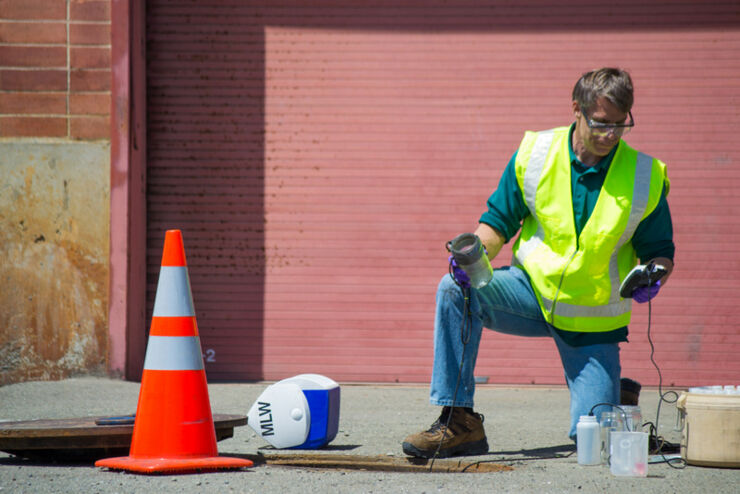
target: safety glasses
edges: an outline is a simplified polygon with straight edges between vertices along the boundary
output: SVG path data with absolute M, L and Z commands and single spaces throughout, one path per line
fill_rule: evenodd
M 624 123 L 609 123 L 599 122 L 592 119 L 580 108 L 581 112 L 585 119 L 590 131 L 593 135 L 602 137 L 611 134 L 622 136 L 629 132 L 635 124 L 631 112 L 628 112 L 629 117 L 629 121 L 625 121 Z

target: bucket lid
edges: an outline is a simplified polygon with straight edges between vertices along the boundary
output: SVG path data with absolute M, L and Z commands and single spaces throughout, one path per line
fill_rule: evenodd
M 740 395 L 740 386 L 728 385 L 711 385 L 713 386 L 690 387 L 688 391 L 690 393 L 696 394 L 717 395 Z

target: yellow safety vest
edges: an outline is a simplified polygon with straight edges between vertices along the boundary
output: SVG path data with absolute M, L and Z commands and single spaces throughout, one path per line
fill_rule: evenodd
M 516 161 L 517 180 L 524 200 L 530 212 L 523 222 L 520 234 L 513 248 L 514 264 L 522 266 L 528 274 L 546 320 L 558 329 L 581 332 L 600 332 L 613 330 L 628 324 L 631 316 L 631 299 L 622 299 L 619 294 L 620 283 L 637 262 L 631 239 L 639 223 L 654 210 L 658 203 L 664 186 L 669 184 L 664 163 L 629 147 L 624 141 L 620 141 L 594 208 L 580 235 L 576 236 L 571 187 L 571 166 L 569 150 L 569 126 L 541 132 L 526 132 L 518 151 Z

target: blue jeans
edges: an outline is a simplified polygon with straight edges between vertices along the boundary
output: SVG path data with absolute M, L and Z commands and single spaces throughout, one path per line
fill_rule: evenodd
M 561 358 L 571 399 L 569 437 L 575 440 L 577 423 L 580 415 L 587 415 L 596 403 L 619 403 L 620 389 L 620 376 L 619 347 L 617 343 L 574 347 L 565 343 L 550 324 L 545 321 L 530 283 L 525 273 L 517 267 L 495 268 L 492 282 L 480 289 L 471 289 L 469 308 L 471 315 L 466 324 L 464 334 L 460 334 L 464 315 L 464 299 L 462 291 L 448 275 L 444 276 L 438 287 L 435 320 L 434 361 L 429 401 L 435 405 L 453 405 L 461 407 L 472 407 L 475 388 L 474 371 L 483 326 L 502 333 L 530 337 L 550 337 L 554 339 Z M 598 417 L 607 407 L 598 407 L 594 412 Z

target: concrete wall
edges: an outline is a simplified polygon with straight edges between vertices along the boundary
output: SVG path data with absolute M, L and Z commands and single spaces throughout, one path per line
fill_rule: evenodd
M 109 142 L 4 141 L 0 143 L 0 174 L 3 178 L 0 188 L 0 384 L 33 379 L 57 379 L 78 373 L 104 372 L 106 368 L 107 341 L 109 174 Z
M 111 69 L 110 0 L 6 0 L 0 4 L 0 385 L 31 379 L 59 379 L 75 374 L 107 371 L 108 317 Z

